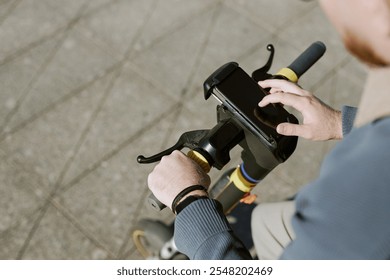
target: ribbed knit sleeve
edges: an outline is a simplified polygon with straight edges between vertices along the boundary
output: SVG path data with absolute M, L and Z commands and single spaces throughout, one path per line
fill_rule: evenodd
M 229 224 L 224 215 L 220 203 L 211 199 L 202 199 L 192 203 L 182 210 L 176 218 L 175 223 L 174 240 L 177 248 L 191 259 L 250 259 L 251 257 L 249 253 L 239 239 L 234 236 Z
M 342 109 L 342 130 L 343 136 L 345 136 L 352 130 L 354 121 L 358 110 L 356 107 L 347 106 L 343 106 Z

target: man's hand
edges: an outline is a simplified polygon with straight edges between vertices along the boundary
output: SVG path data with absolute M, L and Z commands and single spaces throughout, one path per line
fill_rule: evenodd
M 263 98 L 259 104 L 260 108 L 272 103 L 281 103 L 281 104 L 293 107 L 301 113 L 303 117 L 303 124 L 280 123 L 277 127 L 277 131 L 279 134 L 292 136 L 299 136 L 311 140 L 319 140 L 342 139 L 342 129 L 341 112 L 333 109 L 314 96 L 313 94 L 308 91 L 304 90 L 294 83 L 283 80 L 267 80 L 259 82 L 259 85 L 263 88 L 271 88 L 270 94 Z
M 201 185 L 207 188 L 210 184 L 210 178 L 203 170 L 200 166 L 181 152 L 179 151 L 174 151 L 171 155 L 165 156 L 161 159 L 160 163 L 156 165 L 153 171 L 148 175 L 148 184 L 149 188 L 160 202 L 170 207 L 174 198 L 184 189 L 193 185 Z M 196 190 L 187 195 L 207 195 L 204 191 Z

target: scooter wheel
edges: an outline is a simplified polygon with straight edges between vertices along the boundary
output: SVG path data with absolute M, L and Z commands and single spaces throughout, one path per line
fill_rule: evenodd
M 141 255 L 146 259 L 159 259 L 160 251 L 164 244 L 172 238 L 173 234 L 173 228 L 160 221 L 156 220 L 146 219 L 141 219 L 136 225 L 134 230 L 132 234 L 134 244 Z

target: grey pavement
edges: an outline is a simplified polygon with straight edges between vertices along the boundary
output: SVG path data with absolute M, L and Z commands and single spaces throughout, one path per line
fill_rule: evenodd
M 288 64 L 313 41 L 322 40 L 328 47 L 327 53 L 301 80 L 300 85 L 309 89 L 331 106 L 339 108 L 344 104 L 357 105 L 365 76 L 365 71 L 343 48 L 338 36 L 323 14 L 316 1 L 284 0 L 141 0 L 0 0 L 0 259 L 142 259 L 132 242 L 131 233 L 137 221 L 145 217 L 169 221 L 173 218 L 167 209 L 160 214 L 149 209 L 145 202 L 149 192 L 146 186 L 146 178 L 154 165 L 138 165 L 135 158 L 140 154 L 150 155 L 174 144 L 181 133 L 190 130 L 214 127 L 216 123 L 215 111 L 216 101 L 203 99 L 202 82 L 218 67 L 228 61 L 236 61 L 249 73 L 265 63 L 267 57 L 266 44 L 273 43 L 276 49 L 273 72 Z M 258 196 L 258 202 L 278 201 L 289 197 L 316 176 L 322 159 L 336 142 L 311 142 L 300 139 L 296 152 L 290 159 L 276 168 L 254 191 Z M 239 162 L 239 149 L 232 152 L 231 167 Z M 213 170 L 210 175 L 216 179 L 221 172 Z

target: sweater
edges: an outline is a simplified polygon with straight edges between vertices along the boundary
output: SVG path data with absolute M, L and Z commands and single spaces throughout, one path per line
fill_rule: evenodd
M 328 155 L 321 166 L 318 178 L 301 189 L 295 198 L 296 212 L 292 219 L 292 223 L 296 237 L 283 252 L 281 259 L 390 259 L 390 225 L 388 216 L 390 212 L 390 150 L 389 146 L 390 132 L 390 118 L 386 117 L 375 120 L 360 127 L 351 129 L 356 110 L 346 106 L 343 110 L 343 133 L 348 133 Z M 175 220 L 174 240 L 177 248 L 191 259 L 249 259 L 250 255 L 241 242 L 234 234 L 222 212 L 219 202 L 211 199 L 204 199 L 195 201 L 182 210 Z

